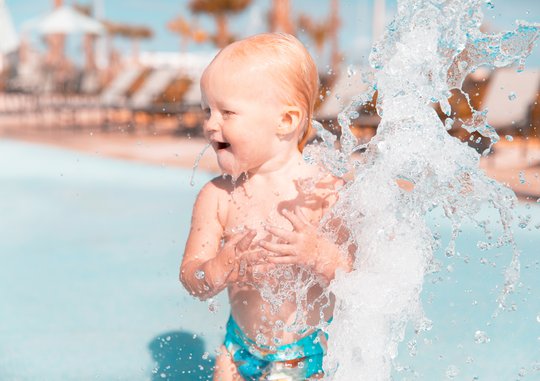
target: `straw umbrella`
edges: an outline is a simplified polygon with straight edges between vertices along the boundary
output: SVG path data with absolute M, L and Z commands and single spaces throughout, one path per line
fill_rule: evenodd
M 290 17 L 290 0 L 272 0 L 272 7 L 270 13 L 270 30 L 273 32 L 282 32 L 291 34 L 295 34 L 295 28 L 293 23 Z
M 131 40 L 132 46 L 132 57 L 134 62 L 137 63 L 139 62 L 139 41 L 142 39 L 148 39 L 153 37 L 153 30 L 148 27 L 140 25 L 123 24 L 119 23 L 115 23 L 108 21 L 104 21 L 104 24 L 107 30 L 109 35 L 123 37 Z
M 225 46 L 231 41 L 231 35 L 228 28 L 227 17 L 230 14 L 238 13 L 246 9 L 251 4 L 251 0 L 190 0 L 189 7 L 194 14 L 205 13 L 213 16 L 215 20 L 217 29 L 214 39 L 215 44 L 220 48 Z
M 335 66 L 339 63 L 340 55 L 338 47 L 338 30 L 340 25 L 339 14 L 339 0 L 332 0 L 331 5 L 330 13 L 328 18 L 319 22 L 315 22 L 311 17 L 305 14 L 300 15 L 298 19 L 298 25 L 313 41 L 318 52 L 321 55 L 325 44 L 328 39 L 331 39 L 331 50 L 332 48 L 331 56 L 332 66 Z
M 178 16 L 172 20 L 167 23 L 167 29 L 172 32 L 177 34 L 180 36 L 181 42 L 180 46 L 182 52 L 186 52 L 188 42 L 191 38 L 192 32 L 192 27 L 190 23 L 181 16 Z
M 171 32 L 179 35 L 181 40 L 181 51 L 184 52 L 187 50 L 187 46 L 190 40 L 200 43 L 204 42 L 208 39 L 208 35 L 203 29 L 199 28 L 196 21 L 191 23 L 186 20 L 181 16 L 176 17 L 167 23 L 167 29 Z

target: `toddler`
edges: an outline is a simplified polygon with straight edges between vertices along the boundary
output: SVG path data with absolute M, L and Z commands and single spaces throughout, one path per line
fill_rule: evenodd
M 352 265 L 351 255 L 340 252 L 338 242 L 346 240 L 341 233 L 333 236 L 322 234 L 318 227 L 323 216 L 336 200 L 340 180 L 322 172 L 321 168 L 304 162 L 301 152 L 311 131 L 311 122 L 315 101 L 318 96 L 318 78 L 316 66 L 304 46 L 294 36 L 283 34 L 260 34 L 234 43 L 221 50 L 204 72 L 201 79 L 202 107 L 205 113 L 204 134 L 216 152 L 218 163 L 225 176 L 216 177 L 202 188 L 194 205 L 191 227 L 180 271 L 180 280 L 191 294 L 204 300 L 227 288 L 231 308 L 224 343 L 216 360 L 214 380 L 301 380 L 322 378 L 322 360 L 325 353 L 326 337 L 320 325 L 331 321 L 334 299 L 325 296 L 325 288 L 334 277 L 337 269 L 349 271 Z M 299 307 L 299 300 L 306 302 Z

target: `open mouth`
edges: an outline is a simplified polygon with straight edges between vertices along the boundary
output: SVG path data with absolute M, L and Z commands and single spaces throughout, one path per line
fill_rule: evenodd
M 230 144 L 226 142 L 215 142 L 214 145 L 214 147 L 216 151 L 228 148 L 229 146 L 230 148 Z

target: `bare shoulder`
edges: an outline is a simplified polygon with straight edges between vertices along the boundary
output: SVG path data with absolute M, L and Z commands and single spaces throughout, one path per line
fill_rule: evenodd
M 228 202 L 231 193 L 234 188 L 230 180 L 230 179 L 219 176 L 211 180 L 203 186 L 198 195 L 194 208 L 194 215 L 198 215 L 197 211 L 202 209 L 205 216 L 208 217 L 212 216 L 215 217 L 223 224 L 226 218 Z
M 234 188 L 232 183 L 230 179 L 222 176 L 217 176 L 204 185 L 199 193 L 199 196 L 206 197 L 224 197 L 230 194 Z

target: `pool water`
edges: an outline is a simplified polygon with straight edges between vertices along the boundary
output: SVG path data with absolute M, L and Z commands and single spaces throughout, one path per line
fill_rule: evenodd
M 217 312 L 210 312 L 207 303 L 192 299 L 178 282 L 178 270 L 189 227 L 191 209 L 198 190 L 211 176 L 197 172 L 194 187 L 189 186 L 191 171 L 115 160 L 92 155 L 8 140 L 0 142 L 0 317 L 0 380 L 203 380 L 210 374 L 215 348 L 221 341 L 228 311 L 226 300 L 221 294 Z M 515 311 L 500 313 L 495 319 L 496 301 L 503 278 L 502 273 L 511 256 L 508 248 L 481 251 L 475 244 L 484 234 L 472 225 L 464 227 L 457 246 L 460 255 L 447 259 L 440 250 L 441 271 L 428 276 L 423 293 L 426 315 L 433 320 L 433 329 L 417 336 L 411 330 L 401 346 L 398 361 L 404 369 L 394 374 L 396 379 L 440 380 L 445 379 L 478 380 L 540 380 L 540 225 L 540 205 L 533 205 L 528 209 L 521 204 L 517 214 L 531 216 L 531 222 L 523 229 L 515 227 L 517 242 L 522 251 L 522 278 L 517 291 L 510 299 Z M 442 242 L 448 241 L 449 229 L 435 212 L 430 218 L 433 224 L 441 223 Z

